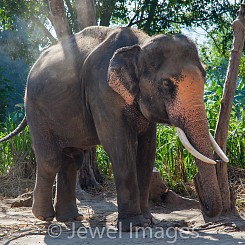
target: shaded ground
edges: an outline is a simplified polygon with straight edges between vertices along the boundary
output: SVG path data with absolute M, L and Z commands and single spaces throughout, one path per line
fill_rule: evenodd
M 204 224 L 203 217 L 198 209 L 175 210 L 178 208 L 173 206 L 170 208 L 163 205 L 159 206 L 152 206 L 152 212 L 159 223 L 153 228 L 147 228 L 137 232 L 121 233 L 116 230 L 117 209 L 115 193 L 107 191 L 106 193 L 95 195 L 80 192 L 81 201 L 77 201 L 80 212 L 84 215 L 84 220 L 81 222 L 59 223 L 55 221 L 51 223 L 37 221 L 32 215 L 30 207 L 19 207 L 11 208 L 12 199 L 0 199 L 0 244 L 8 244 L 12 245 L 21 244 L 27 245 L 36 244 L 50 244 L 54 245 L 59 244 L 126 244 L 128 243 L 135 244 L 219 244 L 245 244 L 245 216 L 240 216 L 244 219 L 236 220 L 224 219 L 217 223 L 212 223 Z

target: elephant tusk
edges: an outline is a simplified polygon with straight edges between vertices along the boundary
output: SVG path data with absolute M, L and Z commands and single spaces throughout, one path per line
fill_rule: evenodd
M 214 150 L 223 161 L 227 163 L 229 162 L 229 159 L 228 158 L 219 146 L 213 137 L 210 132 L 209 132 L 211 143 L 214 149 Z
M 215 164 L 217 163 L 213 160 L 203 155 L 194 148 L 189 141 L 183 130 L 177 127 L 176 126 L 176 130 L 179 138 L 183 145 L 193 156 L 202 161 L 209 164 Z

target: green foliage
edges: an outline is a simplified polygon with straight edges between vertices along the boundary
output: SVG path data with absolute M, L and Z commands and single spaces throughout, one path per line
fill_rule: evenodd
M 0 21 L 1 31 L 8 30 L 16 30 L 15 21 L 15 17 L 22 18 L 20 19 L 27 20 L 33 20 L 33 17 L 39 15 L 41 19 L 43 16 L 47 16 L 48 12 L 48 0 L 41 1 L 39 0 L 38 1 L 34 0 L 21 0 L 17 1 L 13 0 L 1 0 L 0 5 Z
M 4 77 L 2 73 L 3 69 L 1 67 L 0 70 L 0 130 L 1 128 L 3 123 L 6 117 L 6 111 L 8 106 L 9 100 L 9 94 L 12 90 L 11 82 L 8 79 L 4 78 Z
M 107 154 L 101 146 L 97 146 L 96 150 L 98 166 L 100 171 L 102 175 L 109 176 L 111 175 L 111 164 L 109 158 Z
M 236 17 L 237 11 L 242 1 L 239 1 L 234 4 L 229 1 L 207 0 L 196 1 L 192 0 L 181 1 L 171 0 L 167 1 L 157 0 L 135 0 L 131 1 L 127 0 L 119 0 L 117 1 L 109 1 L 114 7 L 114 11 L 112 14 L 112 22 L 118 24 L 126 24 L 142 29 L 149 34 L 152 34 L 166 32 L 178 32 L 181 27 L 201 27 L 207 31 L 218 30 L 218 32 L 225 31 L 230 28 L 231 21 Z M 227 39 L 231 38 L 231 35 L 223 37 L 224 44 Z M 98 3 L 106 1 L 107 0 L 99 0 Z
M 216 125 L 226 72 L 232 40 L 231 24 L 237 15 L 237 11 L 242 1 L 235 1 L 203 0 L 199 1 L 189 0 L 182 1 L 178 0 L 96 0 L 99 23 L 110 23 L 116 25 L 132 26 L 143 30 L 149 34 L 180 32 L 182 28 L 188 29 L 199 27 L 207 32 L 207 41 L 199 50 L 207 71 L 207 83 L 205 89 L 205 103 L 211 131 L 214 131 Z M 30 65 L 37 55 L 37 50 L 54 43 L 51 30 L 51 18 L 48 8 L 48 0 L 22 0 L 18 1 L 10 0 L 1 0 L 0 5 L 0 46 L 10 55 L 11 59 L 25 58 Z M 182 188 L 184 183 L 191 180 L 196 172 L 196 166 L 193 157 L 189 155 L 178 140 L 174 128 L 159 125 L 157 129 L 157 148 L 155 165 L 160 171 L 165 180 L 169 182 L 171 188 Z M 245 117 L 244 113 L 245 97 L 245 57 L 242 57 L 237 88 L 230 123 L 227 147 L 227 152 L 231 164 L 245 168 Z M 7 142 L 0 145 L 0 175 L 6 173 L 20 158 L 29 161 L 35 161 L 31 149 L 29 132 L 27 128 L 22 134 Z M 11 84 L 2 76 L 0 71 L 0 114 L 4 116 Z M 97 158 L 101 172 L 106 175 L 111 175 L 111 167 L 108 156 L 102 148 L 97 147 Z M 67 0 L 65 5 L 70 26 L 73 32 L 77 32 L 75 4 L 75 0 Z M 0 133 L 1 138 L 16 127 L 22 115 L 18 113 L 10 116 L 4 125 L 5 131 Z M 2 40 L 3 33 L 8 37 Z M 27 43 L 24 38 L 27 37 Z
M 14 165 L 22 165 L 24 171 L 26 165 L 33 165 L 34 169 L 34 155 L 31 146 L 31 140 L 28 128 L 27 126 L 26 129 L 22 133 L 15 137 L 10 140 L 0 144 L 0 175 L 7 174 Z M 8 116 L 8 117 L 4 125 L 4 129 L 0 133 L 0 139 L 6 135 L 15 129 L 18 125 L 24 115 L 23 111 L 19 111 Z M 29 177 L 28 175 L 24 177 Z
M 230 53 L 227 48 L 225 53 L 221 50 L 222 44 L 221 39 L 218 38 L 223 33 L 217 33 L 217 41 L 211 39 L 204 45 L 200 48 L 200 52 L 204 62 L 206 66 L 207 74 L 207 82 L 205 88 L 205 99 L 208 117 L 211 130 L 215 131 L 216 124 L 218 117 L 220 106 L 220 102 L 222 98 L 223 87 L 226 75 L 229 57 Z M 237 166 L 245 168 L 245 114 L 245 83 L 244 62 L 245 57 L 243 55 L 241 62 L 239 74 L 237 81 L 237 88 L 235 92 L 235 96 L 230 119 L 228 139 L 227 140 L 227 154 L 229 158 L 231 165 Z M 231 41 L 230 44 L 231 47 Z
M 155 166 L 160 172 L 164 180 L 168 182 L 172 189 L 176 189 L 179 191 L 185 191 L 181 189 L 184 188 L 184 184 L 192 180 L 192 179 L 196 173 L 196 166 L 193 158 L 185 149 L 178 138 L 176 132 L 174 128 L 168 126 L 158 125 L 157 128 L 157 146 Z
M 46 28 L 49 24 L 50 26 L 48 0 L 21 0 L 17 1 L 11 0 L 2 0 L 0 3 L 0 32 L 11 31 L 16 34 L 22 33 L 24 29 L 28 30 L 26 34 L 27 38 L 32 41 L 32 45 L 43 47 L 48 45 L 53 41 L 48 39 L 47 35 L 43 35 L 48 33 Z M 25 50 L 27 49 L 22 47 L 18 50 Z M 19 46 L 23 46 L 21 42 L 19 42 Z M 22 25 L 18 24 L 22 22 Z
M 227 155 L 229 159 L 229 164 L 233 166 L 237 166 L 245 169 L 245 123 L 244 119 L 245 117 L 244 104 L 240 104 L 240 99 L 236 104 L 234 101 L 233 105 L 230 120 L 228 137 L 227 142 Z M 216 86 L 216 84 L 212 83 L 206 83 L 206 89 L 208 95 L 206 97 L 206 105 L 207 115 L 209 122 L 211 132 L 214 132 L 218 118 L 219 111 L 220 107 L 220 103 L 222 96 L 222 90 L 220 86 Z M 236 92 L 236 96 L 245 96 L 244 92 L 238 88 Z
M 236 166 L 241 168 L 245 168 L 245 119 L 244 121 L 245 115 L 244 110 L 241 111 L 241 113 L 240 117 L 237 117 L 236 108 L 237 107 L 233 106 L 233 109 L 229 127 L 230 127 L 229 132 L 227 143 L 227 154 L 229 158 L 231 166 Z

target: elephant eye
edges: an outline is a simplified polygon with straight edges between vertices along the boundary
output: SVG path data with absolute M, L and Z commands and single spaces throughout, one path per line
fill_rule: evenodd
M 165 79 L 161 78 L 159 81 L 159 85 L 163 88 L 167 89 L 172 87 L 173 86 L 173 82 L 169 79 Z
M 159 89 L 162 93 L 166 95 L 170 95 L 174 93 L 176 85 L 175 87 L 174 83 L 169 79 L 163 79 L 163 78 L 159 80 Z
M 164 79 L 163 82 L 163 86 L 169 87 L 173 85 L 172 81 L 169 79 Z

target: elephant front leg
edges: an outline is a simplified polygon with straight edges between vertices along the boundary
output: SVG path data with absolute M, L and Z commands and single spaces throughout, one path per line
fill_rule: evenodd
M 156 125 L 152 123 L 153 124 L 150 124 L 148 129 L 146 133 L 138 138 L 137 162 L 137 176 L 140 195 L 140 205 L 141 211 L 144 217 L 144 218 L 150 220 L 154 225 L 154 219 L 149 210 L 149 206 L 148 202 L 149 196 L 149 192 L 152 174 L 154 162 L 155 161 L 156 143 Z
M 118 145 L 114 142 L 110 144 L 110 148 L 107 151 L 109 155 L 112 162 L 113 171 L 116 185 L 117 192 L 118 214 L 118 219 L 117 226 L 119 230 L 126 231 L 130 231 L 130 229 L 134 229 L 136 227 L 149 226 L 150 220 L 145 219 L 141 212 L 140 203 L 140 195 L 137 178 L 136 162 L 137 142 L 137 136 L 134 142 L 132 138 L 128 139 L 122 138 L 121 139 L 117 138 Z

